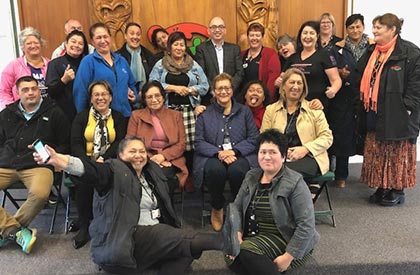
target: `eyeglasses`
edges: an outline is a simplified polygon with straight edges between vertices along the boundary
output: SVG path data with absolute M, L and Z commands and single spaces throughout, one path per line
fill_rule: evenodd
M 215 92 L 218 94 L 223 93 L 221 92 L 226 91 L 226 93 L 230 93 L 232 89 L 232 87 L 223 86 L 221 87 L 215 88 Z
M 329 25 L 327 24 L 332 24 L 332 22 L 330 21 L 321 21 L 320 24 Z
M 70 29 L 71 31 L 75 30 L 82 31 L 82 27 L 80 26 L 81 27 L 71 26 Z
M 144 98 L 148 101 L 152 101 L 154 99 L 159 100 L 163 97 L 162 96 L 161 94 L 157 94 L 153 95 L 149 95 Z
M 222 30 L 225 29 L 225 25 L 211 25 L 209 28 L 213 31 L 218 29 Z
M 96 93 L 92 94 L 92 97 L 95 98 L 103 97 L 104 98 L 110 96 L 110 93 L 105 93 L 106 92 L 102 93 Z

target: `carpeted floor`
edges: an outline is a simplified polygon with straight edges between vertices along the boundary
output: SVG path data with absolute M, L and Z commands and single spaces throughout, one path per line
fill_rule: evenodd
M 420 274 L 420 221 L 419 217 L 420 209 L 420 188 L 416 187 L 406 191 L 406 203 L 400 206 L 388 208 L 368 203 L 367 198 L 374 191 L 358 182 L 360 171 L 360 164 L 351 164 L 351 175 L 345 188 L 337 188 L 334 184 L 330 185 L 331 196 L 336 219 L 337 227 L 332 227 L 330 219 L 326 217 L 317 219 L 317 229 L 321 235 L 321 239 L 314 251 L 313 258 L 306 266 L 287 272 L 287 274 L 379 274 Z M 31 225 L 39 229 L 38 240 L 31 255 L 24 255 L 16 244 L 12 244 L 0 249 L 0 274 L 103 274 L 93 263 L 90 258 L 88 245 L 76 251 L 71 244 L 71 239 L 74 233 L 63 234 L 64 216 L 64 207 L 60 206 L 54 234 L 48 235 L 49 224 L 51 215 L 51 209 L 44 209 Z M 225 266 L 221 252 L 204 252 L 202 257 L 198 260 L 193 262 L 190 274 L 215 274 L 219 275 L 232 274 Z M 188 229 L 210 231 L 210 226 L 201 227 L 201 204 L 199 194 L 187 194 L 185 199 L 184 216 L 184 227 Z M 327 207 L 324 193 L 315 205 L 317 210 Z M 11 211 L 15 211 L 10 202 L 6 208 Z M 143 274 L 155 274 L 156 272 L 152 270 Z

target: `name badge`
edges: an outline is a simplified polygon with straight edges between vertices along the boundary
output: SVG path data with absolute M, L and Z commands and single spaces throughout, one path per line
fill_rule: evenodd
M 232 146 L 231 143 L 227 143 L 222 145 L 224 151 L 225 150 L 232 150 Z
M 161 214 L 159 209 L 155 209 L 150 211 L 151 213 L 151 218 L 153 219 L 157 219 L 161 217 Z

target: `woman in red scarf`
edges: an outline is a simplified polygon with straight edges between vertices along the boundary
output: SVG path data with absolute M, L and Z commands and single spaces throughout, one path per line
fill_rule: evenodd
M 370 196 L 369 201 L 385 206 L 392 206 L 404 203 L 404 188 L 413 187 L 416 183 L 416 140 L 419 133 L 420 85 L 420 49 L 411 42 L 401 39 L 400 34 L 403 21 L 393 14 L 388 13 L 377 17 L 373 21 L 373 33 L 376 44 L 369 47 L 367 54 L 362 57 L 360 61 L 365 67 L 360 88 L 365 117 L 363 121 L 366 134 L 364 157 L 361 175 L 361 182 L 367 183 L 370 187 L 377 188 L 376 192 Z

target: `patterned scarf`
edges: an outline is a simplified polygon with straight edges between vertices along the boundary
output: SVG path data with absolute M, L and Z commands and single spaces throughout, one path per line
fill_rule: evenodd
M 143 66 L 141 54 L 141 47 L 137 48 L 139 49 L 134 51 L 127 45 L 126 46 L 127 51 L 131 54 L 131 61 L 130 68 L 136 80 L 136 83 L 140 83 L 139 85 L 140 89 L 145 83 L 147 79 L 146 80 L 146 75 L 145 70 Z
M 353 44 L 348 36 L 345 39 L 345 48 L 349 49 L 352 53 L 356 61 L 359 61 L 360 57 L 364 54 L 369 44 L 369 39 L 367 35 L 368 34 L 363 34 L 361 40 L 357 45 Z
M 385 45 L 376 44 L 375 48 L 369 59 L 363 74 L 360 87 L 360 97 L 364 104 L 365 110 L 368 111 L 370 105 L 371 110 L 377 112 L 377 102 L 380 79 L 384 63 L 386 62 L 393 51 L 395 46 L 398 35 L 396 35 L 390 42 Z
M 97 158 L 105 153 L 109 144 L 109 137 L 108 130 L 106 126 L 106 123 L 108 119 L 111 115 L 111 109 L 109 109 L 107 113 L 103 116 L 95 109 L 92 106 L 90 111 L 94 118 L 96 122 L 96 126 L 94 132 L 93 145 L 93 155 L 94 159 L 98 159 Z
M 193 60 L 191 56 L 187 54 L 184 55 L 184 58 L 182 63 L 181 64 L 177 64 L 171 56 L 171 55 L 165 52 L 165 54 L 163 58 L 162 59 L 162 64 L 165 69 L 172 74 L 179 75 L 182 73 L 186 73 L 191 70 L 191 69 L 193 65 Z

